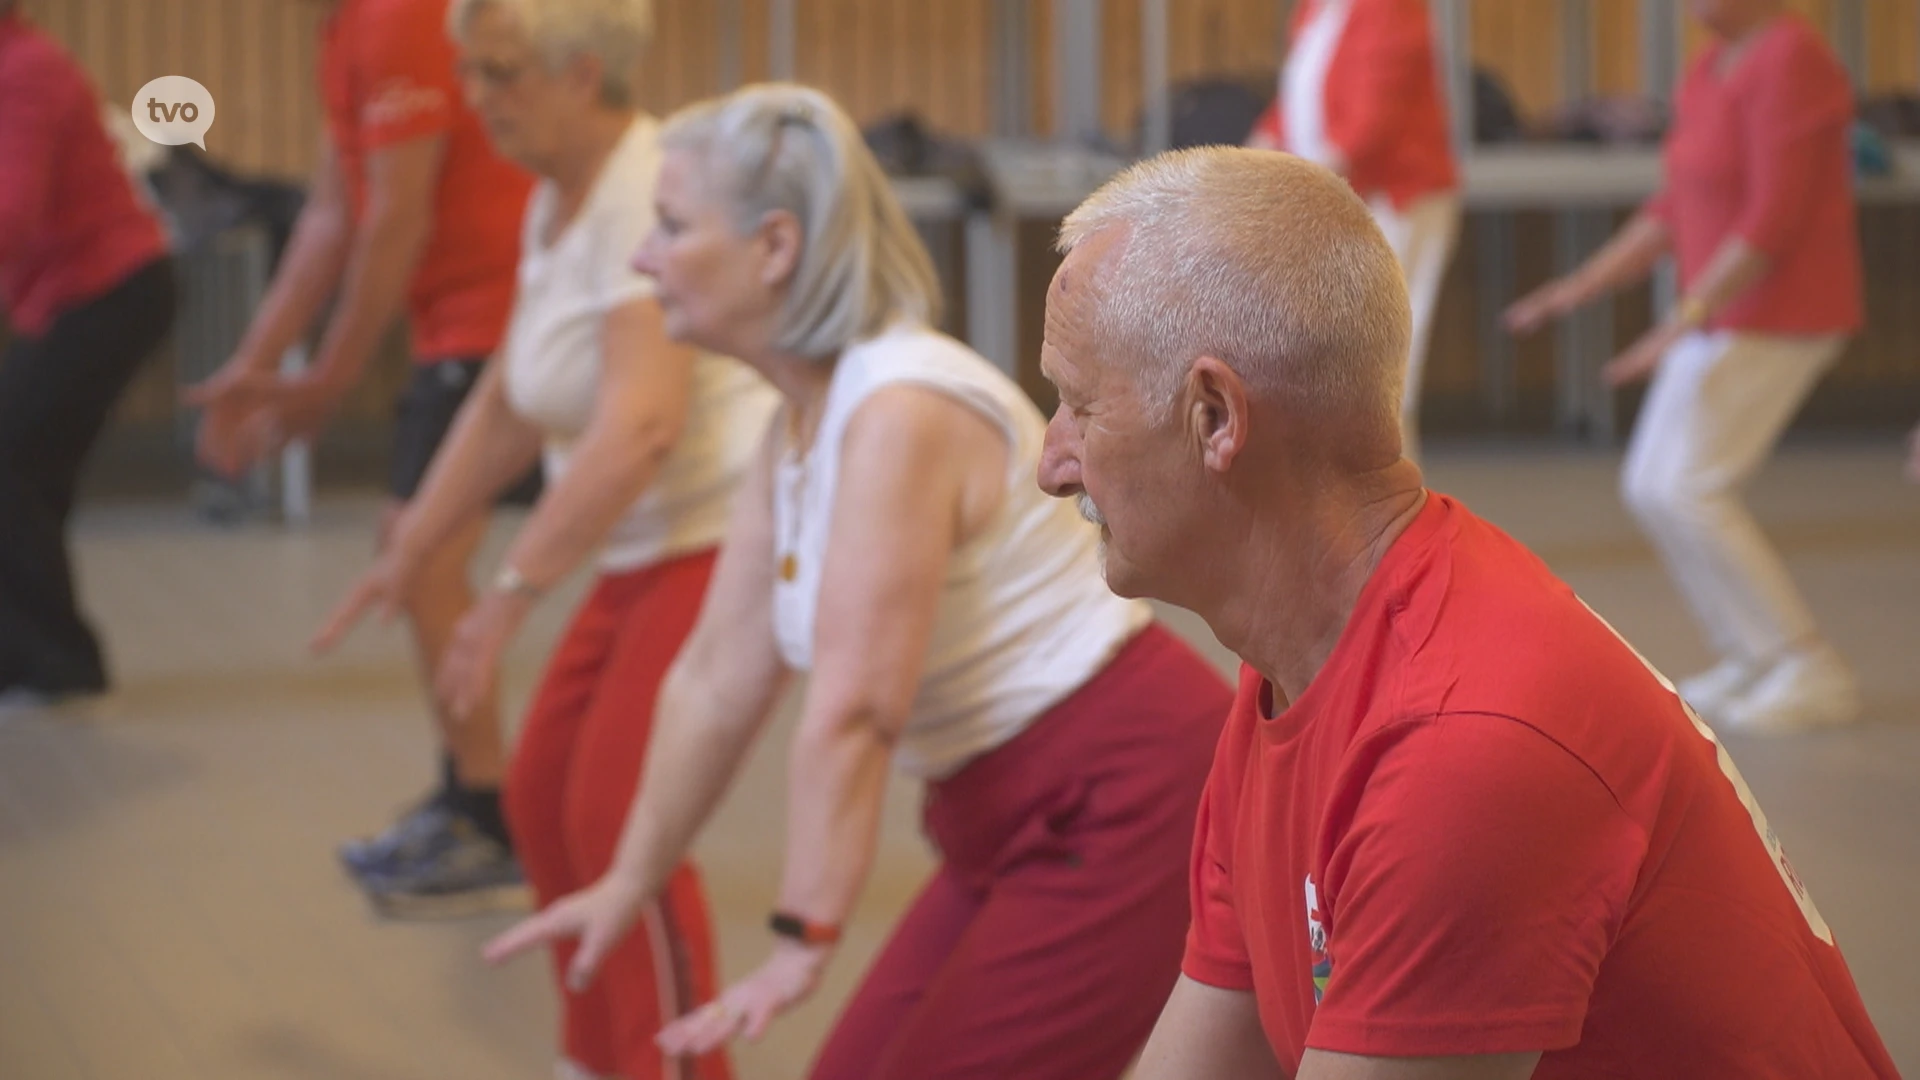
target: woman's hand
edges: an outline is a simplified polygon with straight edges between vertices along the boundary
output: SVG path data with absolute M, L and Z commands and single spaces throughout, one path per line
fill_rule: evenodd
M 1649 377 L 1658 367 L 1666 354 L 1678 340 L 1688 332 L 1685 326 L 1672 323 L 1663 323 L 1650 330 L 1625 351 L 1601 368 L 1601 376 L 1608 386 L 1618 388 Z
M 669 1056 L 701 1056 L 740 1036 L 757 1041 L 776 1017 L 797 1005 L 813 992 L 831 954 L 831 947 L 781 940 L 770 957 L 756 972 L 725 990 L 715 1001 L 667 1025 L 656 1037 L 656 1044 Z
M 435 695 L 453 718 L 464 721 L 486 699 L 493 685 L 503 653 L 531 610 L 534 600 L 527 592 L 494 590 L 487 592 L 460 620 L 441 658 L 435 681 Z
M 376 612 L 383 623 L 390 621 L 399 613 L 413 587 L 419 560 L 408 555 L 400 544 L 389 541 L 383 547 L 372 566 L 356 583 L 344 601 L 336 608 L 310 642 L 312 651 L 322 654 L 330 651 L 353 630 L 369 612 Z
M 651 898 L 643 889 L 615 870 L 584 890 L 563 897 L 493 939 L 484 947 L 482 956 L 488 964 L 499 964 L 528 949 L 576 939 L 580 942 L 567 972 L 567 985 L 575 994 L 583 991 L 591 983 L 607 953 L 620 942 Z
M 1527 335 L 1564 316 L 1579 306 L 1585 299 L 1572 278 L 1559 278 L 1547 282 L 1507 308 L 1503 317 L 1504 326 L 1514 335 Z

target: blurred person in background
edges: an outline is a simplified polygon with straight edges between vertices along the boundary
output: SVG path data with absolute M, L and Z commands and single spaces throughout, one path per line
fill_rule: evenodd
M 1610 242 L 1572 274 L 1544 285 L 1508 310 L 1508 326 L 1522 334 L 1643 278 L 1670 252 L 1678 261 L 1681 298 L 1668 316 L 1604 369 L 1614 386 L 1652 377 L 1623 465 L 1622 492 L 1720 660 L 1714 667 L 1680 682 L 1681 693 L 1703 716 L 1731 730 L 1773 734 L 1853 721 L 1861 701 L 1851 671 L 1822 637 L 1803 598 L 1740 496 L 1816 384 L 1863 322 L 1863 279 L 1849 151 L 1854 98 L 1848 75 L 1817 29 L 1780 0 L 1689 0 L 1692 12 L 1714 36 L 1682 81 L 1665 153 L 1665 186 Z
M 318 641 L 327 648 L 368 608 L 395 606 L 428 553 L 545 451 L 548 485 L 508 551 L 496 582 L 463 622 L 441 664 L 437 690 L 456 716 L 482 701 L 506 646 L 544 592 L 585 560 L 596 562 L 596 581 L 550 660 L 513 752 L 504 789 L 507 818 L 529 880 L 543 905 L 591 884 L 607 871 L 638 782 L 660 683 L 699 613 L 735 489 L 778 402 L 772 388 L 742 365 L 668 342 L 651 282 L 631 269 L 632 256 L 654 225 L 653 191 L 660 160 L 658 123 L 633 104 L 638 61 L 650 37 L 651 0 L 455 0 L 448 14 L 468 97 L 500 151 L 537 174 L 522 233 L 518 290 L 507 334 L 380 558 Z M 654 1032 L 717 992 L 710 920 L 698 877 L 682 863 L 645 917 L 650 933 L 632 935 L 606 958 L 600 979 L 577 994 L 561 985 L 564 1074 L 645 1080 L 680 1075 L 652 1041 Z M 375 888 L 385 906 L 434 906 L 440 882 L 400 876 Z M 724 1052 L 690 1065 L 691 1074 L 714 1080 L 727 1076 Z M 563 977 L 573 951 L 563 945 L 551 957 Z
M 334 0 L 324 31 L 319 64 L 326 132 L 308 197 L 268 291 L 233 357 L 187 399 L 204 407 L 197 448 L 204 463 L 228 476 L 240 473 L 287 441 L 314 439 L 358 380 L 402 310 L 410 319 L 413 374 L 399 401 L 382 546 L 504 331 L 512 303 L 520 221 L 531 178 L 492 150 L 478 119 L 462 102 L 445 21 L 448 0 Z M 499 792 L 505 754 L 492 687 L 476 707 L 457 721 L 443 706 L 433 709 L 444 749 L 439 786 L 383 834 L 341 846 L 342 861 L 361 882 L 438 877 L 446 899 L 465 894 L 476 911 L 513 901 L 525 891 L 500 809 Z M 401 599 L 427 683 L 474 600 L 467 567 L 485 531 L 486 517 L 477 507 L 422 556 Z M 309 331 L 332 299 L 332 309 L 310 368 L 283 375 L 280 357 Z
M 762 729 L 790 672 L 809 676 L 789 755 L 784 868 L 766 963 L 658 1037 L 670 1054 L 700 1053 L 762 1032 L 815 990 L 873 864 L 885 790 L 893 766 L 928 780 L 924 823 L 943 860 L 847 1006 L 808 1074 L 819 1080 L 1111 1080 L 1125 1071 L 1175 981 L 1188 912 L 1185 873 L 1201 785 L 1232 694 L 1216 671 L 1156 620 L 1146 604 L 1114 597 L 1103 581 L 1100 531 L 1034 484 L 1045 421 L 1022 390 L 979 355 L 931 328 L 940 296 L 930 258 L 852 122 L 820 92 L 774 84 L 695 106 L 668 121 L 657 197 L 660 220 L 636 264 L 654 277 L 671 337 L 745 359 L 786 398 L 746 479 L 701 618 L 662 687 L 648 761 L 613 867 L 590 887 L 554 902 L 489 947 L 493 960 L 542 942 L 581 940 L 569 977 L 582 988 L 664 890 Z
M 11 0 L 0 0 L 0 294 L 11 336 L 0 358 L 0 698 L 39 703 L 106 690 L 109 676 L 100 641 L 79 610 L 67 533 L 81 467 L 142 361 L 163 341 L 175 317 L 176 289 L 162 228 L 136 192 L 103 125 L 100 98 L 77 62 L 49 36 L 27 22 Z
M 1458 176 L 1427 0 L 1300 0 L 1295 9 L 1278 97 L 1256 125 L 1248 144 L 1254 148 L 1283 150 L 1319 164 L 1346 178 L 1367 204 L 1398 259 L 1407 280 L 1414 318 L 1402 412 L 1403 447 L 1410 460 L 1420 458 L 1419 408 L 1425 360 L 1440 293 L 1457 238 L 1461 214 Z

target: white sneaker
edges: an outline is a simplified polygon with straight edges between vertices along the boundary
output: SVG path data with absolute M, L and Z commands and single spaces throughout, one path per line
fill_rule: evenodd
M 1703 718 L 1716 721 L 1723 718 L 1729 706 L 1755 684 L 1763 671 L 1738 658 L 1727 658 L 1708 670 L 1680 680 L 1675 684 L 1679 695 Z
M 1827 726 L 1845 725 L 1857 720 L 1862 706 L 1856 681 L 1842 660 L 1829 648 L 1822 646 L 1789 653 L 1762 674 L 1747 691 L 1727 706 L 1723 719 L 1727 729 L 1749 734 L 1789 734 Z

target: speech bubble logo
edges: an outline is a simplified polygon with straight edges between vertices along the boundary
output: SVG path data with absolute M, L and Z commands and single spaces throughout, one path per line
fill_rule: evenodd
M 204 136 L 215 119 L 215 104 L 211 95 L 203 85 L 191 78 L 174 75 L 153 79 L 143 86 L 136 95 L 131 108 L 131 120 L 143 136 L 158 144 L 172 146 L 192 143 L 205 150 Z

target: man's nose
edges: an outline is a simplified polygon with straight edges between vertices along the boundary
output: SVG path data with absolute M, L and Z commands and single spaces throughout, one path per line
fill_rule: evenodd
M 1047 425 L 1037 471 L 1037 481 L 1043 491 L 1055 498 L 1071 498 L 1080 491 L 1080 472 L 1076 440 L 1071 425 L 1062 418 L 1063 409 L 1057 409 Z

